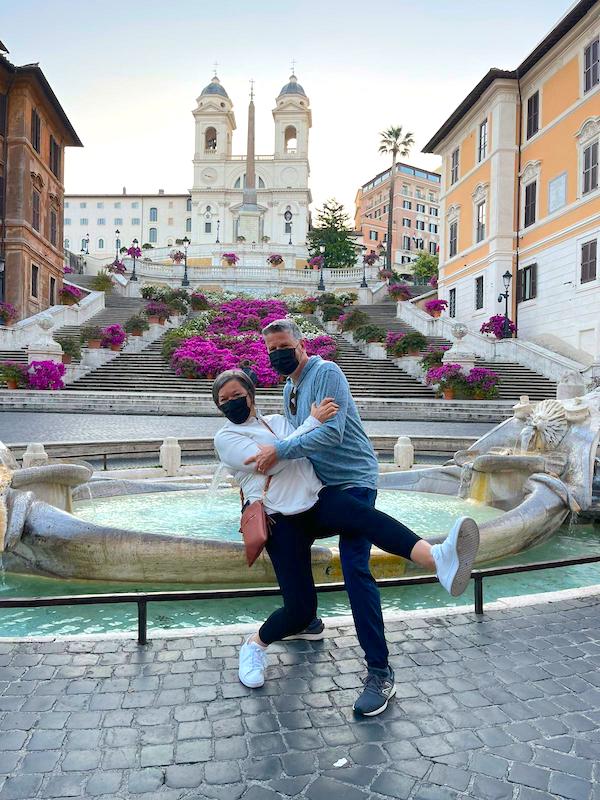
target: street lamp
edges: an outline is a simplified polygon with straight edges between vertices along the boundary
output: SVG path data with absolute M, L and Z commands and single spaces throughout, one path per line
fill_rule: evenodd
M 369 288 L 366 280 L 366 271 L 365 252 L 367 249 L 366 245 L 361 245 L 362 265 L 362 281 L 359 288 Z
M 510 286 L 512 278 L 512 274 L 508 269 L 502 276 L 503 283 L 506 290 L 498 295 L 498 303 L 502 302 L 503 297 L 505 301 L 505 309 L 503 331 L 503 338 L 510 338 L 511 336 L 510 323 L 508 311 L 509 285 Z
M 219 235 L 220 229 L 220 219 L 218 219 L 217 222 L 217 230 L 216 243 L 220 243 Z
M 120 233 L 119 229 L 115 229 L 116 243 L 116 254 L 115 261 L 119 261 L 120 239 Z
M 188 247 L 190 243 L 190 239 L 186 236 L 181 240 L 184 248 L 184 275 L 181 286 L 185 287 L 189 286 L 188 274 L 187 269 L 187 253 Z
M 136 273 L 136 253 L 139 242 L 135 237 L 132 242 L 132 248 L 133 268 L 131 278 L 130 276 L 130 281 L 134 282 L 138 281 Z
M 320 279 L 317 288 L 320 291 L 325 291 L 324 276 L 323 272 L 325 257 L 324 255 L 325 251 L 325 246 L 321 245 L 319 249 L 321 254 L 320 273 Z
M 289 226 L 289 240 L 288 244 L 291 245 L 292 245 L 292 222 L 290 219 Z
M 383 243 L 382 242 L 379 246 L 379 256 L 382 260 L 383 264 L 383 269 L 386 269 L 387 265 L 387 250 Z
M 90 238 L 89 233 L 86 233 L 85 242 L 85 254 L 88 255 L 89 253 L 89 244 Z

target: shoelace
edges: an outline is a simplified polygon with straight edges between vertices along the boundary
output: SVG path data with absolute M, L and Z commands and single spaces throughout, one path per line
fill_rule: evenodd
M 385 683 L 388 679 L 374 673 L 369 673 L 362 679 L 365 689 L 369 688 L 381 693 L 385 686 Z
M 264 666 L 265 654 L 263 650 L 258 645 L 254 644 L 250 649 L 252 658 L 252 669 L 260 669 Z

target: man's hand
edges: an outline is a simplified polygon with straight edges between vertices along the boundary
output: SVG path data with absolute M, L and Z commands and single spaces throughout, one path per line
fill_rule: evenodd
M 271 445 L 259 445 L 259 451 L 256 455 L 246 459 L 244 463 L 247 464 L 255 463 L 257 472 L 262 474 L 266 473 L 277 463 L 278 459 L 275 446 Z

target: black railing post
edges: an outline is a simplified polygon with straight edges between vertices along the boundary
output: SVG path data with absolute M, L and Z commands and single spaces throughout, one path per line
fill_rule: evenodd
M 137 601 L 138 611 L 138 645 L 147 645 L 147 603 L 145 599 L 140 599 Z
M 107 455 L 105 452 L 103 455 L 103 470 L 106 471 L 107 471 Z
M 483 615 L 483 579 L 481 575 L 474 575 L 474 594 L 475 614 L 481 616 Z

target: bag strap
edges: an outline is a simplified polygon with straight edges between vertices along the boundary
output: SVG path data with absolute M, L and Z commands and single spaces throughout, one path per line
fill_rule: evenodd
M 266 495 L 272 479 L 272 476 L 267 476 L 265 484 L 262 495 L 262 501 L 264 502 Z M 262 418 L 257 418 L 259 422 L 263 424 L 276 438 L 279 438 L 266 421 Z M 240 495 L 242 507 L 243 508 L 245 502 L 243 492 L 240 486 Z
M 266 421 L 265 419 L 261 417 L 257 420 L 262 424 L 278 439 L 281 438 L 277 436 L 277 435 Z

